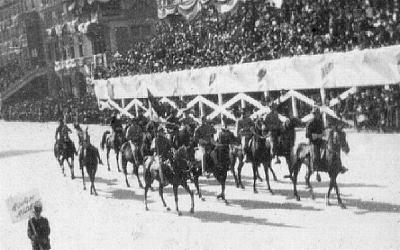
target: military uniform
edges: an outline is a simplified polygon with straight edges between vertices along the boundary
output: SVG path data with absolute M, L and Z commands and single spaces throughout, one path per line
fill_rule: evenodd
M 314 116 L 314 118 L 307 124 L 306 129 L 306 138 L 308 138 L 310 143 L 311 165 L 311 166 L 313 170 L 317 170 L 320 166 L 321 151 L 321 147 L 323 143 L 323 139 L 324 125 L 321 116 Z
M 214 127 L 206 123 L 204 123 L 198 127 L 195 131 L 195 139 L 198 143 L 200 150 L 203 152 L 202 169 L 203 174 L 206 170 L 207 166 L 206 161 L 207 163 L 210 157 L 210 154 L 214 146 L 214 134 L 217 132 Z
M 161 168 L 164 161 L 169 160 L 173 161 L 172 160 L 171 150 L 172 148 L 171 142 L 162 134 L 158 134 L 153 140 L 151 150 L 159 157 L 160 161 L 158 166 L 160 169 L 157 170 L 159 170 L 160 178 L 162 184 L 166 184 L 164 179 L 164 175 L 162 170 Z M 148 167 L 152 167 L 151 166 L 154 160 L 152 157 L 148 164 Z M 158 128 L 159 132 L 164 130 L 162 128 Z
M 281 127 L 281 122 L 277 113 L 273 111 L 266 116 L 264 120 L 264 123 L 269 133 L 271 142 L 271 152 L 272 156 L 277 156 L 277 154 L 278 138 L 280 133 Z
M 249 117 L 245 117 L 238 120 L 236 129 L 237 135 L 237 136 L 241 138 L 241 143 L 243 151 L 247 154 L 248 154 L 249 150 L 249 142 L 253 135 L 252 129 L 254 128 L 254 124 L 253 120 Z

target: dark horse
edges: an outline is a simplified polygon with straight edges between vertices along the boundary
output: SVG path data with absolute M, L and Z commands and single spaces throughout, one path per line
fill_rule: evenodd
M 84 177 L 84 172 L 83 167 L 85 167 L 91 183 L 90 190 L 90 194 L 95 193 L 93 194 L 97 195 L 97 191 L 96 191 L 94 183 L 98 165 L 101 161 L 98 149 L 95 147 L 90 143 L 90 138 L 87 129 L 84 131 L 82 144 L 83 150 L 79 153 L 83 154 L 78 158 L 82 160 L 79 162 L 81 166 L 80 166 L 82 173 L 83 189 L 86 190 L 85 182 Z
M 103 134 L 101 143 L 101 147 L 102 151 L 106 145 L 107 154 L 106 152 L 108 170 L 110 171 L 109 156 L 111 149 L 113 149 L 115 153 L 118 171 L 119 173 L 120 171 L 118 159 L 119 159 L 119 154 L 121 147 L 124 142 L 123 132 L 119 132 L 115 133 L 115 136 L 112 136 L 109 131 L 105 131 Z
M 269 136 L 263 136 L 255 133 L 250 141 L 250 152 L 248 156 L 252 164 L 253 172 L 253 187 L 254 193 L 258 193 L 256 186 L 257 175 L 258 167 L 262 164 L 264 168 L 265 175 L 267 184 L 267 188 L 271 194 L 273 193 L 270 187 L 269 178 L 269 174 L 268 169 L 270 169 L 274 177 L 275 174 L 271 167 L 271 161 L 272 157 L 270 148 L 271 149 Z M 241 169 L 238 169 L 239 182 L 241 183 L 241 172 L 240 174 Z
M 178 187 L 181 186 L 190 194 L 191 198 L 191 206 L 190 213 L 194 213 L 194 196 L 187 183 L 189 169 L 187 153 L 187 149 L 184 145 L 177 150 L 173 152 L 173 158 L 172 162 L 160 162 L 160 158 L 156 156 L 156 160 L 152 161 L 152 164 L 148 163 L 150 166 L 146 164 L 145 177 L 145 207 L 148 211 L 147 200 L 147 195 L 148 191 L 151 187 L 152 182 L 156 179 L 159 183 L 159 194 L 163 203 L 164 207 L 169 211 L 170 209 L 165 202 L 163 195 L 163 189 L 168 183 L 161 183 L 160 172 L 160 168 L 162 172 L 165 180 L 173 186 L 174 195 L 175 201 L 176 211 L 180 216 L 181 214 L 178 207 Z M 150 158 L 147 160 L 151 161 Z
M 328 191 L 327 196 L 327 202 L 329 206 L 329 198 L 332 188 L 335 188 L 337 196 L 338 203 L 343 209 L 345 206 L 342 202 L 336 180 L 338 175 L 342 171 L 341 156 L 341 151 L 345 152 L 346 154 L 349 153 L 350 149 L 346 139 L 346 134 L 343 130 L 343 127 L 336 127 L 330 130 L 327 130 L 328 138 L 326 143 L 323 147 L 325 153 L 321 157 L 319 172 L 327 172 L 330 178 L 330 182 Z M 292 179 L 294 191 L 294 195 L 298 201 L 300 199 L 296 188 L 297 180 L 297 176 L 301 166 L 303 163 L 308 166 L 308 171 L 306 179 L 308 187 L 310 188 L 310 192 L 313 198 L 314 198 L 313 190 L 310 184 L 309 179 L 313 171 L 310 166 L 310 146 L 304 143 L 300 143 L 297 148 L 293 163 L 292 170 Z
M 277 151 L 277 155 L 285 158 L 288 167 L 289 173 L 289 175 L 285 175 L 285 178 L 291 178 L 292 176 L 292 157 L 294 153 L 294 147 L 296 139 L 296 133 L 295 128 L 301 125 L 301 121 L 297 118 L 293 117 L 288 119 L 284 122 L 283 127 L 281 131 L 280 136 L 278 140 Z
M 133 174 L 135 174 L 137 178 L 139 185 L 140 188 L 143 188 L 143 185 L 139 177 L 139 172 L 138 172 L 140 164 L 141 165 L 143 165 L 140 147 L 136 144 L 132 142 L 125 142 L 121 147 L 120 151 L 121 155 L 121 159 L 123 172 L 125 176 L 125 179 L 127 187 L 130 187 L 127 177 L 127 166 L 128 162 L 131 162 L 133 166 Z
M 71 174 L 71 179 L 75 179 L 74 172 L 74 154 L 76 153 L 76 149 L 73 142 L 71 140 L 67 140 L 63 142 L 59 140 L 57 140 L 54 146 L 54 155 L 56 158 L 62 170 L 63 175 L 65 176 L 64 165 L 64 160 L 66 160 L 70 168 Z

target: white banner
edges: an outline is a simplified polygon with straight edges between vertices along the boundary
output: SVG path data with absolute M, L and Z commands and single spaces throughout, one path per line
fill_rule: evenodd
M 38 190 L 32 190 L 26 193 L 13 196 L 9 197 L 6 201 L 7 208 L 10 214 L 13 223 L 15 223 L 22 220 L 27 219 L 31 216 L 33 211 L 33 207 L 36 202 L 41 201 Z
M 147 98 L 147 88 L 156 96 L 176 96 L 236 93 L 245 92 L 255 92 L 272 90 L 311 89 L 349 87 L 394 84 L 400 82 L 400 45 L 388 47 L 343 53 L 333 53 L 309 56 L 302 56 L 250 63 L 205 68 L 166 73 L 161 73 L 113 78 L 106 80 L 95 80 L 95 94 L 100 99 Z

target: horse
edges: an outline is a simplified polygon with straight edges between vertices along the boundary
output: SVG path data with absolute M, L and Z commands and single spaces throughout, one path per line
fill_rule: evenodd
M 179 211 L 178 202 L 178 187 L 181 186 L 190 194 L 191 198 L 191 206 L 190 213 L 194 213 L 194 196 L 187 183 L 189 169 L 187 153 L 187 150 L 185 146 L 181 146 L 178 150 L 173 149 L 173 158 L 172 162 L 160 162 L 160 157 L 154 156 L 157 158 L 153 161 L 149 157 L 146 163 L 145 176 L 145 192 L 144 197 L 145 209 L 148 210 L 147 199 L 147 194 L 154 180 L 157 180 L 159 183 L 159 194 L 163 203 L 163 206 L 167 208 L 168 212 L 170 209 L 167 205 L 163 197 L 163 188 L 168 184 L 172 184 L 174 194 L 176 211 L 179 215 L 183 214 Z M 169 183 L 162 183 L 160 175 L 160 170 L 161 170 L 165 180 Z
M 288 167 L 289 175 L 285 175 L 284 178 L 291 178 L 292 176 L 292 168 L 291 170 L 292 162 L 292 158 L 296 137 L 296 135 L 295 128 L 301 124 L 301 121 L 297 118 L 293 117 L 288 119 L 284 122 L 283 127 L 281 131 L 277 146 L 277 153 L 278 157 L 284 157 L 286 161 Z
M 82 173 L 83 189 L 86 190 L 85 182 L 84 177 L 84 172 L 83 167 L 85 167 L 91 183 L 90 190 L 90 192 L 91 196 L 93 192 L 97 197 L 97 192 L 94 183 L 98 165 L 101 160 L 98 149 L 95 147 L 90 143 L 90 139 L 87 128 L 86 129 L 83 135 L 83 141 L 82 145 L 83 149 L 79 154 L 83 154 L 79 156 L 80 162 L 79 160 L 80 168 Z
M 111 149 L 113 149 L 115 153 L 116 157 L 117 167 L 119 173 L 120 171 L 118 159 L 119 159 L 119 154 L 121 147 L 121 146 L 124 142 L 124 138 L 122 132 L 115 132 L 113 137 L 110 131 L 105 131 L 103 134 L 101 143 L 101 147 L 102 151 L 106 145 L 107 154 L 106 152 L 107 161 L 108 171 L 110 171 L 109 156 Z
M 63 175 L 66 176 L 64 169 L 64 160 L 66 160 L 68 165 L 69 165 L 71 173 L 71 179 L 75 179 L 74 172 L 74 156 L 76 153 L 76 149 L 74 143 L 70 140 L 64 141 L 63 143 L 59 140 L 58 139 L 55 143 L 54 148 L 54 155 L 58 162 L 62 170 Z
M 266 178 L 267 188 L 272 195 L 273 193 L 270 187 L 269 178 L 269 174 L 268 169 L 270 169 L 275 179 L 276 175 L 271 167 L 271 158 L 272 160 L 271 152 L 271 148 L 270 143 L 269 136 L 262 136 L 254 133 L 249 143 L 250 144 L 250 148 L 248 156 L 252 164 L 253 172 L 253 189 L 254 193 L 258 193 L 256 186 L 258 168 L 261 164 L 263 165 Z M 241 182 L 241 177 L 240 169 L 238 173 L 240 184 Z
M 123 143 L 120 150 L 121 156 L 121 160 L 123 172 L 125 176 L 125 179 L 127 187 L 130 187 L 130 185 L 127 178 L 127 162 L 131 162 L 133 166 L 133 174 L 136 175 L 139 185 L 140 188 L 143 188 L 143 185 L 139 177 L 139 175 L 138 170 L 140 165 L 142 165 L 142 158 L 143 158 L 140 151 L 140 145 L 139 147 L 136 143 L 130 142 L 126 142 L 124 143 Z
M 332 129 L 327 130 L 328 138 L 326 143 L 323 147 L 325 153 L 321 158 L 319 172 L 327 172 L 330 178 L 330 182 L 327 197 L 327 205 L 330 205 L 329 200 L 331 189 L 335 187 L 338 203 L 341 208 L 346 208 L 341 199 L 338 186 L 336 181 L 338 174 L 342 171 L 341 156 L 341 150 L 346 154 L 350 153 L 350 148 L 346 139 L 346 134 L 343 130 L 343 126 L 338 128 L 337 126 Z M 306 183 L 309 187 L 312 198 L 314 198 L 313 190 L 309 180 L 313 171 L 310 166 L 311 157 L 310 154 L 310 145 L 304 143 L 300 143 L 295 152 L 292 168 L 292 172 L 293 194 L 299 202 L 300 198 L 297 192 L 297 176 L 302 164 L 304 164 L 308 167 L 308 171 L 306 179 Z

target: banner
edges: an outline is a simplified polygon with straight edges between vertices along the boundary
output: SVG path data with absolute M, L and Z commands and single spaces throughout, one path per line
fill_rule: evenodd
M 33 211 L 33 207 L 35 203 L 41 201 L 38 190 L 32 190 L 26 193 L 14 196 L 12 196 L 6 200 L 6 202 L 7 208 L 9 212 L 13 223 L 15 223 L 22 220 L 27 219 L 32 216 Z
M 100 99 L 107 99 L 109 95 L 116 99 L 131 98 L 147 98 L 147 88 L 155 97 L 218 94 L 249 92 L 256 92 L 274 90 L 284 90 L 332 88 L 344 88 L 358 86 L 383 85 L 400 83 L 400 45 L 376 49 L 316 55 L 307 55 L 281 59 L 215 67 L 204 68 L 167 73 L 160 73 L 113 78 L 106 80 L 95 80 L 95 94 Z

